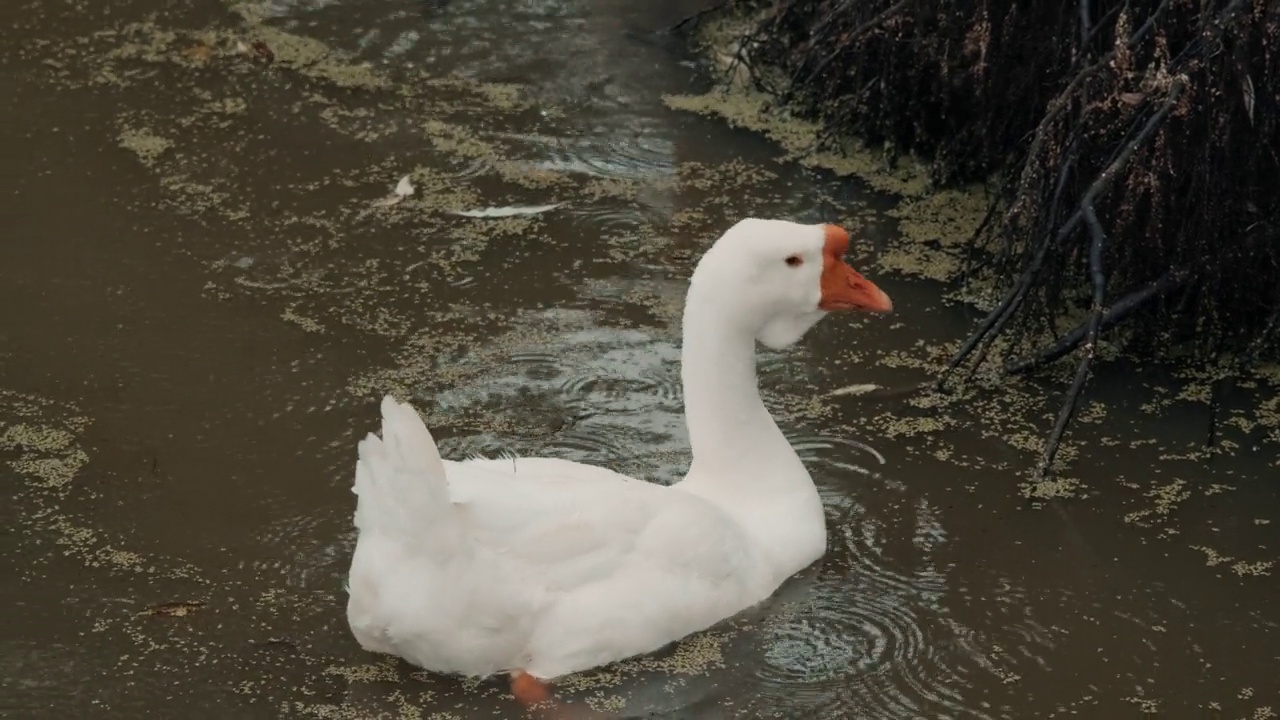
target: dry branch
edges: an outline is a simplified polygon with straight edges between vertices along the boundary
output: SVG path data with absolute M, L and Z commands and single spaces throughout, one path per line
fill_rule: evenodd
M 823 135 L 850 135 L 927 158 L 935 185 L 1001 176 L 998 196 L 969 249 L 1003 277 L 1000 302 L 980 321 L 934 384 L 941 390 L 962 367 L 968 380 L 986 361 L 999 341 L 1033 346 L 1032 352 L 1004 366 L 1007 373 L 1028 373 L 1078 351 L 1076 371 L 1041 459 L 1040 472 L 1046 475 L 1093 368 L 1098 338 L 1105 331 L 1137 348 L 1182 345 L 1207 364 L 1225 355 L 1267 357 L 1277 352 L 1280 311 L 1280 0 L 1078 0 L 1070 4 L 1016 0 L 731 0 L 729 7 L 762 18 L 739 45 L 742 63 L 791 82 L 777 93 L 825 125 Z M 1078 297 L 1087 297 L 1087 320 L 1065 335 L 1044 335 L 1055 319 L 1077 310 Z

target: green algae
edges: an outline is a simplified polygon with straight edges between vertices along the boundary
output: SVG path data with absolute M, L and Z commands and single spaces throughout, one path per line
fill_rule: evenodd
M 73 405 L 56 403 L 40 396 L 0 389 L 0 457 L 7 456 L 6 463 L 22 482 L 18 495 L 22 508 L 23 540 L 31 543 L 52 542 L 62 555 L 75 559 L 85 567 L 158 575 L 174 578 L 191 576 L 191 567 L 122 548 L 118 541 L 107 537 L 85 517 L 68 509 L 67 505 L 91 493 L 78 483 L 90 461 L 90 455 L 80 440 L 92 421 Z
M 154 166 L 160 157 L 174 145 L 172 141 L 144 129 L 125 126 L 121 129 L 118 135 L 119 144 L 124 148 L 134 153 L 142 163 L 148 166 Z
M 463 283 L 498 264 L 484 260 L 516 249 L 565 243 L 558 230 L 538 220 L 495 224 L 448 218 L 447 213 L 487 204 L 498 195 L 545 200 L 629 201 L 653 187 L 710 196 L 665 220 L 601 237 L 600 259 L 657 267 L 680 279 L 732 213 L 768 201 L 779 173 L 746 163 L 680 163 L 674 180 L 652 182 L 551 172 L 505 156 L 506 148 L 468 119 L 528 106 L 517 86 L 495 90 L 450 79 L 433 88 L 470 89 L 445 103 L 367 78 L 357 63 L 334 76 L 325 64 L 348 62 L 307 40 L 276 42 L 277 70 L 268 70 L 237 54 L 236 40 L 272 37 L 248 32 L 189 33 L 162 30 L 96 69 L 122 86 L 141 82 L 128 62 L 168 63 L 189 79 L 223 63 L 230 73 L 226 87 L 191 93 L 171 112 L 121 113 L 117 140 L 154 178 L 179 211 L 199 218 L 215 237 L 237 237 L 237 248 L 258 258 L 251 268 L 190 243 L 184 248 L 209 269 L 211 297 L 273 303 L 281 319 L 309 333 L 358 334 L 391 341 L 394 357 L 381 369 L 355 368 L 348 388 L 355 398 L 372 399 L 385 390 L 416 398 L 450 386 L 485 387 L 514 349 L 547 344 L 592 320 L 548 321 L 463 292 L 440 299 L 443 281 Z M 1030 389 L 980 384 L 973 413 L 962 413 L 958 396 L 919 394 L 896 408 L 819 395 L 824 388 L 803 384 L 765 391 L 780 419 L 821 423 L 826 433 L 896 438 L 911 456 L 893 459 L 895 473 L 924 456 L 982 471 L 988 482 L 1012 486 L 1018 477 L 1010 464 L 991 457 L 973 458 L 956 432 L 977 426 L 981 438 L 1030 457 L 1042 449 L 1047 404 Z M 256 181 L 261 166 L 250 138 L 273 131 L 258 118 L 272 109 L 246 80 L 288 83 L 308 79 L 306 105 L 326 108 L 310 119 L 338 141 L 359 140 L 377 153 L 362 164 L 337 166 L 316 177 Z M 895 273 L 948 280 L 958 263 L 955 243 L 976 224 L 977 195 L 928 195 L 921 176 L 905 173 L 869 183 L 909 198 L 889 215 L 924 248 L 914 257 L 880 260 Z M 649 671 L 680 677 L 712 673 L 725 665 L 726 632 L 693 636 L 662 662 L 641 659 L 572 680 L 597 710 L 615 710 L 624 679 Z M 28 425 L 5 443 L 31 463 L 18 470 L 40 491 L 72 491 L 89 458 L 68 425 Z M 132 550 L 85 519 L 67 515 L 48 519 L 60 546 L 94 571 L 171 572 L 168 562 Z M 1021 486 L 1027 500 L 1040 504 L 1101 489 L 1144 520 L 1154 529 L 1179 524 L 1180 494 L 1154 496 L 1155 482 L 1112 488 L 1106 476 Z M 183 659 L 209 652 L 239 673 L 245 665 L 234 650 L 212 651 L 201 639 L 179 641 L 122 617 L 108 616 L 100 632 L 126 633 L 133 654 L 120 669 L 139 673 L 160 668 L 179 677 Z M 922 341 L 897 351 L 851 350 L 841 358 L 851 377 L 887 369 L 892 377 L 924 378 L 939 369 L 955 344 Z M 294 698 L 332 692 L 323 677 L 351 683 L 393 682 L 406 687 L 412 677 L 389 661 L 349 666 L 303 653 L 296 662 L 307 674 Z M 618 301 L 645 311 L 625 321 L 611 317 L 609 328 L 643 325 L 673 335 L 683 296 L 646 279 L 617 294 Z M 331 620 L 341 600 L 274 587 L 244 610 L 269 625 L 287 626 L 295 615 Z M 536 434 L 525 417 L 452 409 L 428 412 L 429 423 L 462 432 Z M 277 709 L 287 716 L 366 717 L 357 707 L 306 698 Z M 1232 412 L 1223 424 L 1242 433 L 1276 431 L 1274 401 L 1269 416 Z M 395 208 L 370 207 L 406 171 L 420 192 Z M 1266 571 L 1271 561 L 1224 548 L 1213 568 Z M 425 704 L 451 700 L 416 690 L 398 699 L 398 717 L 418 717 Z M 1207 379 L 1167 400 L 1167 407 L 1205 404 Z M 843 172 L 869 178 L 884 166 L 870 150 Z M 377 151 L 377 141 L 424 138 L 428 151 Z M 802 128 L 775 131 L 800 154 L 817 138 Z M 210 178 L 216 154 L 231 154 L 242 173 Z M 364 105 L 381 90 L 407 102 L 409 122 L 391 105 Z M 270 241 L 289 247 L 288 259 L 275 265 L 256 252 Z M 185 49 L 201 43 L 218 47 L 207 61 L 196 61 Z M 379 245 L 392 230 L 410 232 L 415 244 Z M 1107 436 L 1116 447 L 1142 449 L 1144 440 Z M 469 693 L 501 694 L 498 685 L 462 685 Z M 276 683 L 260 681 L 244 694 L 268 696 Z M 283 125 L 306 127 L 306 114 L 291 111 Z M 254 204 L 264 187 L 271 187 L 271 202 Z M 454 707 L 466 717 L 469 698 L 460 697 Z M 361 100 L 336 90 L 367 89 Z M 820 152 L 806 163 L 835 164 Z M 575 277 L 592 269 L 586 262 L 572 268 Z M 894 332 L 908 336 L 921 330 L 903 325 Z M 307 201 L 310 193 L 326 193 L 326 201 Z M 239 598 L 251 588 L 227 589 Z M 1170 450 L 1162 458 L 1188 457 Z

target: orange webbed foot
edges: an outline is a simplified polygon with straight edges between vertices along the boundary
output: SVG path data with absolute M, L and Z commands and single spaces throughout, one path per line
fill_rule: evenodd
M 511 690 L 516 699 L 523 705 L 528 706 L 546 702 L 551 699 L 550 687 L 535 677 L 523 671 L 515 671 L 510 674 Z

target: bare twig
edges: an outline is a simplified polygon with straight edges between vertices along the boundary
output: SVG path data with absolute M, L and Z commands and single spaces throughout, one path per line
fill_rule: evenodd
M 1090 8 L 1090 0 L 1078 0 L 1078 9 L 1080 24 L 1080 35 L 1082 39 L 1082 45 L 1085 44 L 1092 34 L 1092 26 Z
M 765 25 L 760 25 L 751 32 L 740 38 L 736 48 L 734 57 L 726 67 L 725 74 L 731 84 L 739 67 L 746 69 L 748 76 L 757 89 L 771 95 L 777 96 L 780 92 L 756 72 L 748 53 L 756 45 L 761 42 L 760 37 L 765 31 Z
M 1106 282 L 1103 260 L 1106 238 L 1096 214 L 1094 202 L 1111 183 L 1119 172 L 1166 118 L 1180 97 L 1185 83 L 1178 78 L 1173 83 L 1169 93 L 1161 107 L 1148 121 L 1141 131 L 1125 148 L 1108 168 L 1099 176 L 1085 193 L 1078 211 L 1073 217 L 1082 217 L 1090 232 L 1089 272 L 1092 289 L 1092 312 L 1076 374 L 1043 452 L 1037 474 L 1042 479 L 1052 474 L 1052 465 L 1066 427 L 1073 415 L 1078 398 L 1089 375 L 1101 326 L 1104 309 Z
M 1156 280 L 1130 293 L 1103 311 L 1101 330 L 1107 329 L 1155 299 L 1166 295 L 1183 285 L 1191 275 L 1184 270 L 1176 269 L 1166 273 Z M 1011 375 L 1023 374 L 1052 363 L 1077 348 L 1086 335 L 1091 322 L 1085 321 L 1058 339 L 1054 344 L 1035 353 L 1005 365 L 1004 372 Z
M 794 78 L 793 85 L 803 82 L 820 74 L 855 41 L 882 24 L 910 4 L 911 0 L 901 0 L 862 24 L 841 38 L 840 43 L 811 70 L 802 78 Z
M 1077 371 L 1043 452 L 1037 474 L 1041 480 L 1052 474 L 1052 464 L 1067 426 L 1073 416 L 1079 396 L 1090 373 L 1091 366 L 1096 354 L 1097 342 L 1101 328 L 1104 309 L 1106 284 L 1103 257 L 1106 238 L 1091 201 L 1087 201 L 1082 207 L 1082 213 L 1090 234 L 1089 271 L 1092 288 L 1092 312 Z
M 688 25 L 691 30 L 697 28 L 705 17 L 719 12 L 723 10 L 731 4 L 734 0 L 724 0 L 715 5 L 697 12 L 684 18 L 669 28 L 668 31 L 674 33 L 682 31 Z
M 1091 207 L 1097 198 L 1110 187 L 1119 173 L 1125 169 L 1137 149 L 1143 146 L 1158 125 L 1163 121 L 1182 92 L 1185 83 L 1180 79 L 1175 81 L 1166 101 L 1133 140 L 1129 142 L 1095 180 L 1083 196 L 1080 206 L 1067 220 L 1051 240 L 1043 242 L 1015 285 L 996 308 L 992 310 L 952 359 L 935 384 L 935 389 L 942 390 L 950 374 L 986 339 L 991 338 L 979 353 L 971 368 L 968 378 L 982 364 L 993 341 L 1015 313 L 1031 289 L 1049 251 L 1059 245 L 1076 230 L 1084 219 L 1084 208 Z
M 1008 281 L 932 386 L 941 389 L 988 370 L 1009 336 L 1049 338 L 998 369 L 1009 375 L 1027 373 L 1072 355 L 1074 379 L 1068 383 L 1038 470 L 1043 478 L 1062 460 L 1056 456 L 1093 373 L 1103 334 L 1150 311 L 1154 321 L 1219 357 L 1254 339 L 1277 312 L 1280 233 L 1276 202 L 1278 105 L 1248 88 L 1276 75 L 1280 55 L 1257 51 L 1274 35 L 1277 19 L 1250 0 L 1207 0 L 1184 7 L 1171 0 L 1078 1 L 1064 5 L 1024 5 L 1015 13 L 993 13 L 990 3 L 956 5 L 936 0 L 726 0 L 731 5 L 763 10 L 766 17 L 743 35 L 733 61 L 776 71 L 734 80 L 784 85 L 782 101 L 795 98 L 798 110 L 822 124 L 813 148 L 824 148 L 837 132 L 930 158 L 929 181 L 951 183 L 994 174 L 1002 184 L 968 245 L 962 274 L 969 281 L 984 264 Z M 1091 289 L 1085 320 L 1064 335 L 1059 331 L 1060 313 L 1077 284 Z M 1209 424 L 1212 443 L 1220 400 L 1233 387 L 1229 378 L 1217 385 Z
M 1125 0 L 1127 1 L 1121 5 L 1114 6 L 1101 17 L 1093 26 L 1092 30 L 1088 36 L 1083 39 L 1081 45 L 1086 48 L 1095 40 L 1097 36 L 1107 25 L 1110 20 L 1123 12 L 1127 12 L 1129 8 L 1129 0 Z M 1081 55 L 1080 59 L 1083 60 L 1085 56 Z
M 1154 28 L 1156 23 L 1170 4 L 1170 0 L 1163 0 L 1151 14 L 1141 27 L 1131 35 L 1126 45 L 1131 48 L 1136 47 Z

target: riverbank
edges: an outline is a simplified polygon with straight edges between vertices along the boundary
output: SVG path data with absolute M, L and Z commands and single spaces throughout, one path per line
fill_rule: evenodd
M 1098 18 L 1084 37 L 1073 36 L 1074 11 L 1046 9 L 993 21 L 977 7 L 796 1 L 766 8 L 755 2 L 728 2 L 681 25 L 703 52 L 719 82 L 708 94 L 668 97 L 671 107 L 712 115 L 767 135 L 798 161 L 851 177 L 903 200 L 895 210 L 903 240 L 882 250 L 880 270 L 944 282 L 948 300 L 966 302 L 986 314 L 937 374 L 938 389 L 978 376 L 997 382 L 1010 376 L 1045 376 L 1068 389 L 1036 473 L 1051 476 L 1060 444 L 1099 361 L 1161 362 L 1211 385 L 1207 400 L 1213 408 L 1243 384 L 1266 386 L 1280 375 L 1280 200 L 1276 85 L 1257 92 L 1256 78 L 1280 76 L 1279 56 L 1266 40 L 1280 25 L 1277 13 L 1231 3 L 1191 15 L 1161 5 Z M 1205 37 L 1231 43 L 1239 68 L 1211 67 L 1203 56 Z M 1205 109 L 1224 84 L 1240 80 L 1250 92 Z M 1260 415 L 1273 424 L 1274 385 L 1257 396 Z

